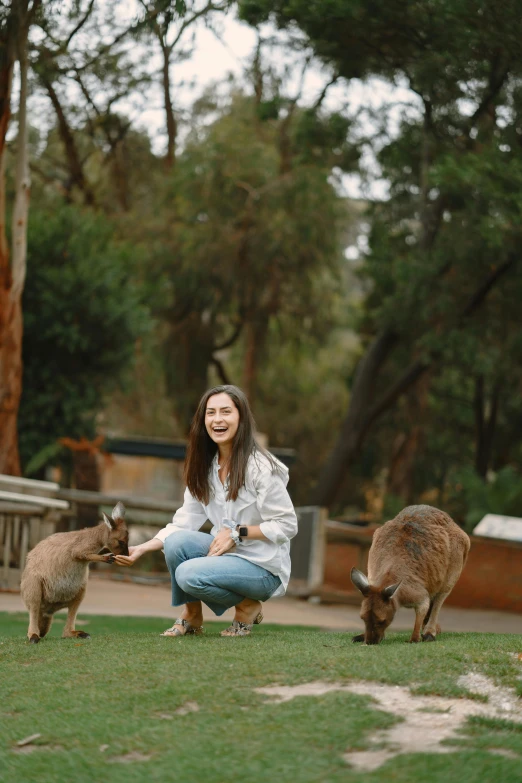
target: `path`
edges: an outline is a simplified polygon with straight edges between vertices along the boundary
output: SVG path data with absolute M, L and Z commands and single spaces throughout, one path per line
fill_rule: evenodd
M 97 576 L 91 576 L 85 598 L 80 609 L 80 617 L 85 614 L 169 617 L 175 618 L 175 611 L 170 604 L 170 587 L 166 585 L 151 586 L 111 580 Z M 270 601 L 264 605 L 265 622 L 284 625 L 318 626 L 325 629 L 341 631 L 345 630 L 354 631 L 363 627 L 358 608 L 352 606 L 315 604 L 299 599 L 286 597 Z M 510 633 L 522 633 L 522 615 L 490 610 L 470 610 L 444 606 L 440 614 L 443 630 L 452 631 Z M 0 592 L 0 611 L 17 612 L 26 610 L 19 594 Z M 400 609 L 390 630 L 410 630 L 413 626 L 414 610 Z M 213 613 L 204 606 L 204 620 L 216 620 Z M 223 616 L 228 620 L 234 613 L 230 610 Z

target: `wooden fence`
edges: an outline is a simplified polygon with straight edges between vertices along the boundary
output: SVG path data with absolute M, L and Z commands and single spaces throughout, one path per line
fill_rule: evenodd
M 68 530 L 74 527 L 77 504 L 89 505 L 109 512 L 117 501 L 121 500 L 127 508 L 127 521 L 133 525 L 147 524 L 159 529 L 170 520 L 173 513 L 182 503 L 134 496 L 116 498 L 107 494 L 62 488 L 57 484 L 0 475 L 0 589 L 18 589 L 28 551 L 39 541 L 58 530 Z M 327 520 L 327 510 L 317 507 L 296 508 L 299 522 L 299 533 L 291 542 L 292 572 L 289 593 L 298 596 L 323 595 L 328 554 L 337 543 L 348 544 L 355 548 L 357 565 L 363 570 L 372 536 L 356 527 Z
M 0 589 L 15 590 L 19 588 L 20 580 L 28 552 L 41 540 L 54 532 L 61 516 L 53 509 L 44 508 L 35 504 L 14 503 L 0 502 Z

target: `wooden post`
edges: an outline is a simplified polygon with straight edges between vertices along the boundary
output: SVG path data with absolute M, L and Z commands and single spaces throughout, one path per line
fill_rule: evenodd
M 28 552 L 30 520 L 25 518 L 22 523 L 22 533 L 20 551 L 20 576 L 23 572 Z
M 6 531 L 4 553 L 3 583 L 8 587 L 9 581 L 9 567 L 11 551 L 11 521 L 9 517 L 7 517 L 6 522 Z

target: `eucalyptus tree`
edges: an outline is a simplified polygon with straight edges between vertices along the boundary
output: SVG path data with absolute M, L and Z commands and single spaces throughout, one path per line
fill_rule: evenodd
M 234 85 L 221 104 L 211 89 L 197 101 L 187 141 L 177 161 L 175 175 L 166 198 L 171 210 L 171 222 L 163 228 L 153 275 L 156 312 L 163 319 L 168 389 L 179 410 L 181 422 L 188 424 L 195 402 L 206 385 L 211 366 L 221 380 L 242 383 L 251 400 L 255 399 L 264 362 L 271 351 L 271 328 L 276 322 L 288 337 L 317 331 L 331 322 L 332 305 L 339 289 L 342 266 L 341 218 L 346 219 L 346 207 L 332 180 L 332 170 L 338 166 L 351 171 L 357 166 L 357 149 L 348 141 L 349 123 L 337 114 L 324 111 L 321 105 L 307 106 L 295 92 L 287 93 L 266 64 L 263 68 L 262 87 L 248 92 Z M 237 364 L 229 364 L 227 350 L 239 346 L 242 371 L 238 377 Z
M 186 0 L 182 3 L 173 3 L 168 0 L 139 0 L 144 12 L 140 22 L 142 32 L 158 44 L 161 55 L 161 82 L 167 139 L 165 161 L 167 169 L 171 169 L 175 163 L 178 128 L 179 124 L 173 96 L 173 85 L 172 66 L 191 57 L 193 50 L 193 37 L 190 43 L 190 34 L 200 20 L 209 25 L 213 16 L 229 9 L 230 1 L 214 2 L 210 0 Z
M 390 180 L 390 199 L 373 209 L 373 229 L 365 265 L 370 288 L 364 330 L 367 337 L 351 389 L 350 403 L 336 442 L 319 475 L 312 501 L 326 506 L 332 503 L 346 474 L 376 422 L 428 373 L 438 373 L 454 359 L 456 346 L 474 351 L 479 344 L 478 333 L 492 307 L 500 318 L 512 319 L 511 306 L 504 308 L 511 291 L 520 287 L 521 131 L 519 106 L 522 74 L 521 21 L 519 4 L 513 0 L 502 4 L 481 0 L 435 0 L 421 4 L 379 0 L 367 6 L 355 0 L 328 0 L 313 4 L 300 0 L 240 0 L 241 15 L 255 25 L 270 19 L 283 28 L 299 26 L 316 54 L 335 69 L 343 80 L 362 79 L 375 75 L 408 86 L 417 99 L 418 111 L 405 116 L 397 138 L 377 147 L 384 175 Z M 476 378 L 485 372 L 476 354 Z M 477 413 L 482 406 L 478 381 Z
M 0 433 L 0 472 L 17 475 L 20 471 L 17 431 L 17 417 L 20 401 L 22 378 L 22 296 L 26 274 L 27 238 L 27 221 L 29 208 L 30 180 L 28 160 L 28 135 L 27 102 L 29 87 L 29 64 L 28 43 L 29 33 L 42 9 L 41 0 L 14 0 L 0 4 Z M 16 149 L 14 157 L 14 202 L 8 211 L 12 214 L 11 247 L 8 242 L 6 228 L 8 209 L 6 194 L 7 135 L 11 117 L 11 97 L 14 68 L 19 64 Z

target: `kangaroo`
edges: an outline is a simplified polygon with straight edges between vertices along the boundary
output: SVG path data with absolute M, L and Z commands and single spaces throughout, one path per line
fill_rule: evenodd
M 405 508 L 392 520 L 387 522 L 374 533 L 368 560 L 368 577 L 354 567 L 351 571 L 351 580 L 364 597 L 361 606 L 361 617 L 365 624 L 365 632 L 352 638 L 354 642 L 364 642 L 371 645 L 380 643 L 399 606 L 415 608 L 415 622 L 410 642 L 434 641 L 441 630 L 437 622 L 442 604 L 457 582 L 467 558 L 470 546 L 469 536 L 444 512 L 428 505 L 418 505 Z M 421 629 L 424 624 L 424 632 L 421 638 Z
M 85 594 L 88 577 L 89 562 L 114 562 L 115 554 L 128 555 L 128 531 L 124 520 L 125 508 L 120 501 L 114 508 L 111 519 L 103 513 L 103 521 L 95 527 L 66 533 L 56 533 L 38 543 L 28 555 L 21 582 L 21 595 L 29 611 L 29 626 L 27 635 L 30 643 L 37 643 L 49 632 L 55 611 L 68 607 L 68 615 L 62 638 L 90 638 L 86 632 L 74 630 L 76 615 Z M 107 554 L 98 554 L 104 547 L 112 551 Z

